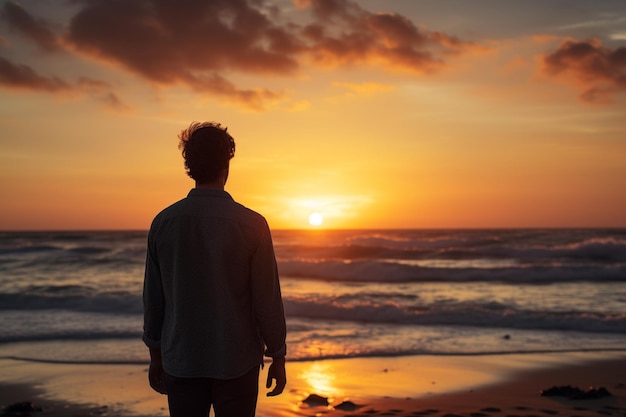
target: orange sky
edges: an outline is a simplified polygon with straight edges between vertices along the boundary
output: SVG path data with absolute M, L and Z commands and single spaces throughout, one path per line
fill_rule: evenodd
M 273 228 L 304 228 L 311 213 L 319 212 L 327 228 L 626 227 L 626 30 L 626 2 L 573 0 L 567 3 L 512 1 L 389 0 L 201 1 L 95 1 L 71 3 L 25 0 L 0 3 L 0 230 L 47 229 L 147 229 L 157 211 L 185 195 L 194 183 L 185 175 L 175 136 L 192 121 L 212 120 L 226 125 L 238 144 L 227 189 L 240 202 L 265 215 Z

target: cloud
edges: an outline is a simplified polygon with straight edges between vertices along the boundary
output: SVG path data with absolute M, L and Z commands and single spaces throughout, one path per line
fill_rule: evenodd
M 397 14 L 371 13 L 361 8 L 356 2 L 345 0 L 298 1 L 299 11 L 311 15 L 306 25 L 281 20 L 279 12 L 272 8 L 272 19 L 263 12 L 263 2 L 238 0 L 186 0 L 177 4 L 166 0 L 90 0 L 71 20 L 67 39 L 79 51 L 118 63 L 150 80 L 164 84 L 185 83 L 199 90 L 207 90 L 206 78 L 223 77 L 223 72 L 234 71 L 265 75 L 293 75 L 300 71 L 303 60 L 307 58 L 320 65 L 354 65 L 375 60 L 391 66 L 400 66 L 418 71 L 426 70 L 443 63 L 438 51 L 457 52 L 472 45 L 444 33 L 421 31 L 407 18 Z M 240 98 L 262 99 L 264 94 L 254 95 L 251 90 L 243 91 L 233 89 L 233 93 Z
M 557 50 L 543 57 L 544 70 L 548 75 L 555 76 L 564 75 L 569 77 L 584 89 L 580 97 L 587 102 L 609 101 L 614 95 L 626 92 L 626 47 L 621 47 L 614 49 L 604 46 L 599 40 L 591 39 L 586 41 L 566 40 L 560 45 Z
M 14 2 L 10 1 L 5 3 L 0 13 L 9 26 L 34 42 L 41 49 L 45 51 L 52 52 L 60 51 L 61 47 L 56 36 L 50 28 L 48 23 L 44 20 L 40 19 L 35 19 L 18 4 Z
M 3 57 L 0 57 L 0 85 L 14 89 L 21 89 L 51 92 L 67 91 L 71 90 L 70 84 L 56 77 L 45 77 L 38 74 L 37 72 L 27 65 L 15 64 Z
M 90 2 L 74 16 L 70 23 L 68 38 L 79 50 L 116 61 L 152 80 L 164 82 L 171 82 L 199 71 L 234 69 L 256 72 L 283 74 L 293 72 L 298 64 L 281 51 L 290 49 L 289 36 L 273 25 L 265 16 L 242 1 L 234 0 L 201 1 L 187 0 L 174 3 L 166 0 L 146 1 L 95 0 Z
M 239 89 L 231 82 L 216 73 L 205 76 L 197 76 L 193 75 L 187 80 L 189 85 L 195 90 L 202 93 L 211 93 L 225 98 L 234 102 L 244 104 L 249 108 L 257 111 L 261 111 L 265 109 L 269 103 L 278 101 L 283 98 L 283 94 L 266 89 L 256 88 L 258 89 Z
M 97 101 L 101 103 L 105 108 L 119 112 L 125 112 L 132 111 L 132 107 L 123 102 L 121 98 L 115 92 L 111 91 L 110 85 L 104 81 L 92 79 L 87 77 L 80 77 L 76 84 L 75 89 L 92 97 Z
M 283 75 L 294 74 L 299 66 L 293 54 L 301 48 L 286 30 L 274 24 L 263 13 L 242 0 L 187 0 L 176 2 L 165 0 L 95 0 L 86 2 L 84 6 L 70 21 L 66 39 L 67 43 L 80 53 L 118 64 L 152 82 L 162 85 L 183 84 L 198 92 L 214 95 L 244 104 L 251 108 L 261 110 L 268 101 L 276 100 L 282 94 L 259 88 L 240 88 L 222 75 L 230 71 L 253 73 L 257 75 Z
M 473 48 L 477 46 L 441 32 L 420 30 L 410 19 L 395 13 L 372 13 L 361 8 L 357 3 L 346 0 L 299 0 L 297 4 L 302 8 L 309 8 L 315 18 L 313 22 L 304 27 L 301 32 L 307 46 L 307 51 L 317 63 L 324 65 L 351 65 L 376 62 L 390 68 L 400 68 L 416 72 L 430 72 L 439 68 L 445 64 L 444 56 Z
M 49 93 L 70 95 L 77 94 L 86 94 L 101 102 L 107 107 L 118 111 L 129 109 L 116 94 L 110 91 L 110 85 L 106 82 L 86 77 L 81 77 L 74 83 L 55 76 L 44 76 L 28 65 L 15 63 L 4 57 L 0 56 L 0 86 L 8 89 L 37 91 Z M 7 23 L 9 28 L 17 32 L 46 52 L 59 52 L 64 50 L 63 44 L 51 29 L 49 23 L 42 19 L 37 19 L 30 14 L 19 4 L 9 1 L 0 9 L 0 17 Z M 3 39 L 3 47 L 9 48 L 11 43 Z
M 125 111 L 130 109 L 115 93 L 111 92 L 109 84 L 105 82 L 84 77 L 73 83 L 67 81 L 56 77 L 50 77 L 42 76 L 29 66 L 21 64 L 16 64 L 5 58 L 0 56 L 0 86 L 10 89 L 17 90 L 24 90 L 37 91 L 49 93 L 70 95 L 75 94 L 85 94 L 96 99 L 107 107 L 117 111 Z
M 112 92 L 108 92 L 99 98 L 99 100 L 105 107 L 115 111 L 122 112 L 127 112 L 132 110 L 131 107 L 122 102 L 118 95 Z
M 91 2 L 72 19 L 69 29 L 69 39 L 78 49 L 117 61 L 150 79 L 157 81 L 174 82 L 185 76 L 190 83 L 198 72 L 229 70 L 234 69 L 253 73 L 276 74 L 286 74 L 295 72 L 297 64 L 285 51 L 293 49 L 289 36 L 271 23 L 267 17 L 241 0 L 187 0 L 176 2 L 165 0 L 137 0 L 132 2 L 116 0 L 97 0 Z
M 397 13 L 372 13 L 362 8 L 355 0 L 292 0 L 296 6 L 294 13 L 285 13 L 263 0 L 132 0 L 74 0 L 77 8 L 61 34 L 55 35 L 50 24 L 33 16 L 12 0 L 5 4 L 2 15 L 11 27 L 46 51 L 63 50 L 122 68 L 158 85 L 184 85 L 197 92 L 242 104 L 256 110 L 263 110 L 269 104 L 287 99 L 282 92 L 256 86 L 247 89 L 232 82 L 234 74 L 250 74 L 263 77 L 299 76 L 307 64 L 325 67 L 369 65 L 376 64 L 385 69 L 402 69 L 417 73 L 429 73 L 445 66 L 450 56 L 477 46 L 445 33 L 420 29 L 409 19 Z

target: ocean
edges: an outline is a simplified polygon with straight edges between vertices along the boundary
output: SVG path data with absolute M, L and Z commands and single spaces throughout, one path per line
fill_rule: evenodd
M 416 355 L 467 355 L 556 352 L 626 350 L 626 229 L 525 229 L 511 230 L 273 230 L 288 327 L 288 359 L 301 361 L 332 358 Z M 143 231 L 0 232 L 0 357 L 60 363 L 148 363 L 148 353 L 142 342 L 142 286 L 147 233 Z

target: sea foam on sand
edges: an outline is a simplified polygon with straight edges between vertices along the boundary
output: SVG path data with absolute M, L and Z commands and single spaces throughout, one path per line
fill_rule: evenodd
M 267 368 L 261 373 L 257 417 L 314 416 L 353 416 L 512 417 L 573 416 L 579 417 L 626 416 L 626 351 L 618 352 L 556 353 L 466 356 L 416 356 L 287 362 L 288 384 L 284 393 L 277 397 L 266 397 L 265 380 Z M 147 385 L 147 365 L 97 365 L 36 363 L 9 359 L 0 359 L 0 414 L 9 415 L 7 407 L 17 403 L 32 403 L 43 411 L 32 411 L 31 416 L 167 416 L 167 398 L 154 392 Z M 605 387 L 612 395 L 598 399 L 573 400 L 562 397 L 548 397 L 539 395 L 542 390 L 567 385 L 583 389 Z

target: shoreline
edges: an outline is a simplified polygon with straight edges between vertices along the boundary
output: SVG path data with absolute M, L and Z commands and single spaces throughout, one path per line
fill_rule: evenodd
M 429 355 L 394 357 L 376 357 L 295 362 L 287 362 L 288 386 L 281 396 L 269 398 L 265 396 L 266 366 L 259 379 L 259 399 L 256 416 L 262 417 L 315 416 L 376 416 L 381 415 L 443 417 L 510 417 L 575 416 L 579 417 L 626 416 L 626 350 L 602 352 L 539 353 L 471 356 L 437 356 Z M 28 415 L 46 417 L 74 416 L 167 416 L 167 399 L 149 389 L 147 382 L 147 365 L 91 365 L 30 362 L 11 359 L 0 359 L 0 416 L 27 415 L 6 413 L 6 406 L 23 402 L 32 403 L 43 411 L 33 411 Z M 567 385 L 583 389 L 605 387 L 612 396 L 600 399 L 570 400 L 560 397 L 543 397 L 538 392 L 554 387 Z M 310 394 L 316 394 L 317 402 L 306 402 Z

